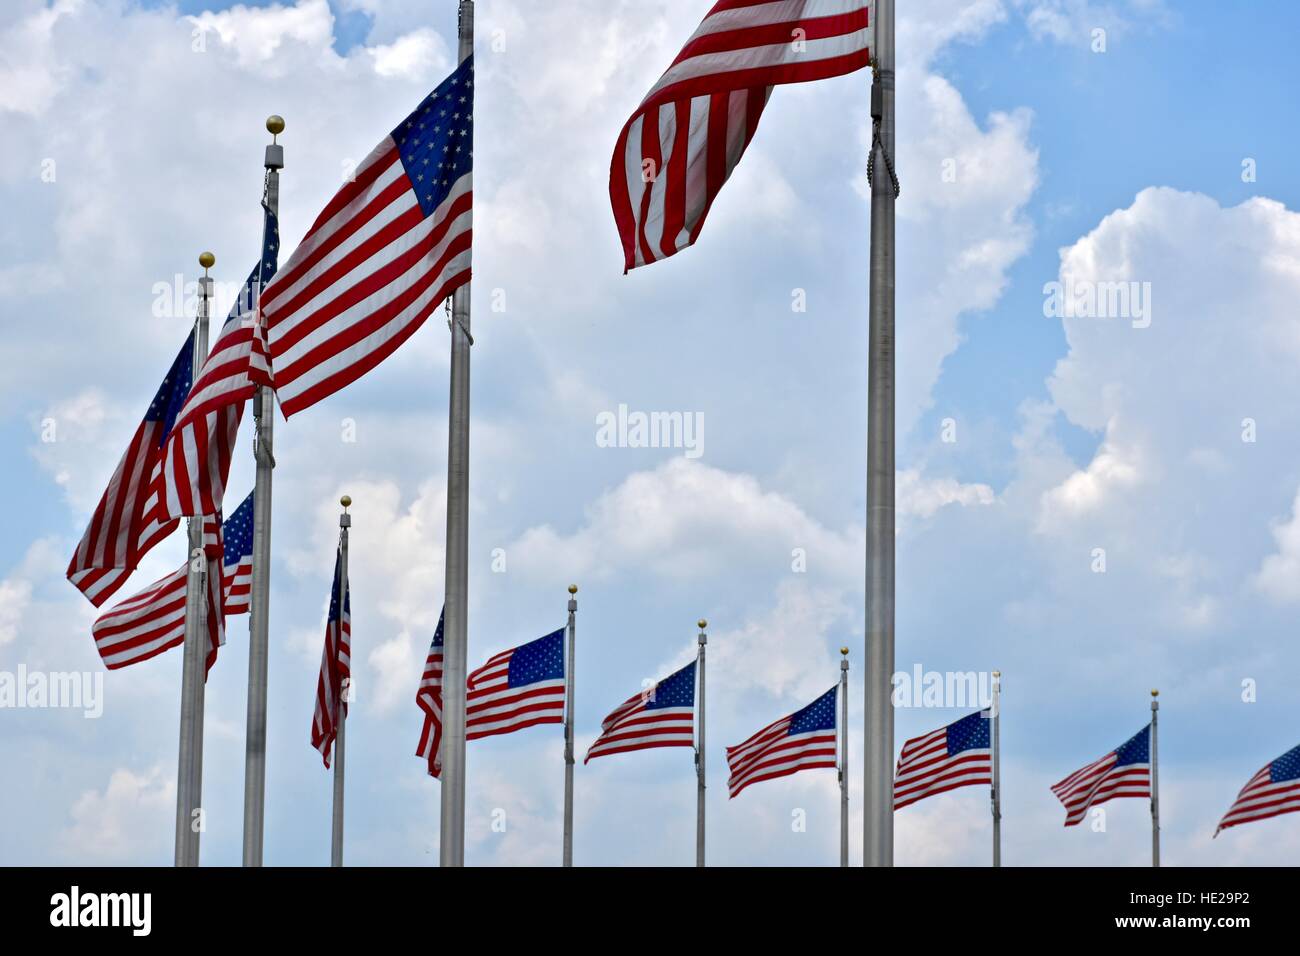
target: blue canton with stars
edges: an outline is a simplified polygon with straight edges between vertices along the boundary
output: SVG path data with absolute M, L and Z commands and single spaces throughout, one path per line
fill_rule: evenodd
M 238 564 L 252 553 L 254 494 L 250 493 L 233 514 L 222 523 L 224 544 L 223 565 L 229 567 Z
M 651 696 L 645 705 L 647 710 L 652 710 L 675 707 L 689 707 L 694 705 L 695 676 L 696 662 L 692 662 L 685 667 L 657 683 Z
M 192 330 L 185 343 L 165 377 L 145 416 L 145 422 L 163 422 L 163 427 L 156 441 L 158 448 L 162 447 L 171 431 L 178 415 L 188 396 L 192 385 L 194 334 Z
M 263 203 L 264 217 L 263 249 L 261 258 L 253 267 L 249 276 L 231 308 L 226 324 L 251 319 L 255 311 L 257 298 L 261 289 L 267 285 L 275 274 L 278 266 L 279 235 L 277 218 Z
M 391 133 L 398 148 L 403 167 L 411 183 L 424 216 L 428 217 L 445 199 L 456 182 L 472 170 L 473 128 L 473 59 L 471 55 Z
M 565 629 L 561 628 L 541 638 L 516 648 L 510 658 L 508 668 L 508 687 L 514 688 L 539 682 L 564 678 L 564 647 Z
M 331 594 L 328 621 L 332 623 L 339 621 L 338 595 L 341 577 L 341 552 L 336 552 L 336 563 Z M 350 581 L 344 592 L 344 603 L 345 611 L 350 615 Z
M 980 711 L 969 715 L 949 725 L 946 730 L 947 752 L 949 756 L 968 750 L 991 748 L 990 721 L 987 711 Z
M 444 627 L 445 605 L 440 614 L 438 622 L 432 641 L 432 647 L 440 648 L 444 646 Z
M 1281 782 L 1292 781 L 1300 778 L 1300 746 L 1298 746 L 1271 762 L 1270 769 L 1270 782 Z
M 1116 766 L 1149 763 L 1150 724 L 1116 750 Z
M 836 703 L 838 687 L 834 687 L 811 704 L 791 715 L 791 721 L 788 734 L 793 735 L 826 730 L 834 730 L 836 726 Z

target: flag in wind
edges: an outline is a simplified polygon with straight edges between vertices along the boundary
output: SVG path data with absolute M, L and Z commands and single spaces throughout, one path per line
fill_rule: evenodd
M 416 755 L 426 759 L 429 775 L 438 778 L 441 770 L 440 751 L 442 728 L 442 680 L 445 606 L 435 630 L 420 685 L 417 691 L 416 702 L 424 714 L 424 722 Z
M 850 73 L 870 64 L 871 0 L 718 0 L 660 80 L 653 86 L 620 133 L 611 162 L 610 197 L 625 256 L 625 271 L 672 255 L 696 241 L 712 203 L 754 136 L 760 116 L 775 85 L 816 80 Z
M 253 268 L 211 350 L 167 440 L 164 456 L 165 502 L 167 513 L 173 517 L 221 512 L 225 486 L 231 466 L 233 448 L 246 403 L 257 386 L 270 386 L 272 382 L 264 332 L 256 314 L 259 292 L 275 273 L 279 246 L 277 219 L 264 204 L 263 254 Z
M 253 561 L 252 548 L 254 516 L 254 492 L 250 493 L 233 514 L 223 522 L 224 549 L 223 554 L 223 594 L 226 616 L 249 612 Z
M 167 373 L 107 487 L 68 567 L 67 578 L 97 607 L 101 606 L 122 586 L 150 549 L 177 528 L 179 521 L 167 515 L 163 502 L 162 449 L 191 388 L 194 339 L 192 331 Z
M 836 768 L 836 703 L 838 687 L 834 687 L 811 704 L 767 726 L 739 745 L 727 748 L 727 759 L 730 775 L 728 782 L 729 794 L 732 799 L 751 784 L 792 774 L 809 768 Z
M 624 702 L 602 721 L 602 732 L 586 754 L 584 764 L 596 757 L 656 747 L 693 746 L 693 720 L 694 716 L 696 661 L 686 666 Z
M 562 723 L 565 703 L 565 668 L 564 645 L 565 630 L 561 628 L 539 639 L 497 654 L 468 676 L 466 706 L 466 739 L 474 739 L 511 732 L 543 723 Z
M 184 642 L 187 579 L 190 566 L 186 564 L 100 616 L 91 628 L 96 645 L 106 668 L 115 669 L 142 662 Z M 229 588 L 222 569 L 223 533 L 219 518 L 204 518 L 205 606 L 205 627 L 210 641 L 205 667 L 209 670 L 217 658 L 217 649 L 225 643 L 223 590 Z
M 933 732 L 908 740 L 900 751 L 894 786 L 894 809 L 898 810 L 927 797 L 965 786 L 992 784 L 990 711 L 984 710 L 966 716 Z
M 468 58 L 377 146 L 319 215 L 307 235 L 262 296 L 262 313 L 266 322 L 278 393 L 284 415 L 290 416 L 343 388 L 390 356 L 451 293 L 470 279 L 472 226 L 473 57 Z
M 1083 820 L 1089 808 L 1115 798 L 1126 797 L 1150 798 L 1150 724 L 1118 748 L 1086 766 L 1053 786 L 1052 790 L 1067 810 L 1066 826 L 1076 825 Z
M 1225 828 L 1300 810 L 1300 745 L 1268 764 L 1249 780 L 1216 828 L 1215 836 Z
M 341 564 L 342 552 L 336 552 L 336 564 L 332 586 L 322 662 L 319 676 L 315 710 L 312 727 L 312 745 L 321 753 L 325 768 L 329 768 L 332 745 L 336 737 L 340 720 L 347 712 L 346 682 L 350 680 L 350 585 L 346 582 L 342 583 L 344 601 L 340 613 L 339 598 L 342 569 Z

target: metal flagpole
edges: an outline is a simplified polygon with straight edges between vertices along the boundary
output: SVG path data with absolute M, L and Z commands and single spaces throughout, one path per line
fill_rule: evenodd
M 697 868 L 705 866 L 705 731 L 705 672 L 707 636 L 706 631 L 708 621 L 700 618 L 698 625 L 700 632 L 698 636 L 697 669 L 698 686 L 696 732 L 697 744 L 695 753 L 697 772 L 697 813 L 696 862 Z
M 201 812 L 203 717 L 207 651 L 205 581 L 207 563 L 204 553 L 203 516 L 194 516 L 187 519 L 189 565 L 187 573 L 178 764 L 177 802 L 174 862 L 176 866 L 197 866 L 199 858 L 199 832 L 196 827 L 195 810 Z M 205 272 L 199 281 L 200 296 L 196 315 L 192 362 L 192 381 L 197 381 L 208 350 L 208 325 L 213 283 L 208 270 L 216 263 L 213 254 L 205 251 L 198 258 Z
M 332 818 L 331 867 L 343 866 L 343 848 L 346 710 L 343 703 L 350 701 L 350 677 L 340 683 L 339 698 L 336 702 L 336 735 L 334 743 L 333 809 Z M 339 520 L 340 531 L 339 544 L 340 581 L 337 598 L 339 615 L 337 642 L 335 655 L 337 660 L 338 653 L 337 646 L 343 643 L 343 620 L 347 605 L 348 585 L 348 547 L 351 518 L 347 510 L 352 502 L 351 496 L 343 495 L 340 500 L 343 510 Z
M 894 669 L 894 540 L 895 536 L 894 369 L 894 222 L 896 181 L 893 170 L 894 132 L 894 0 L 875 0 L 875 75 L 872 90 L 873 141 L 869 171 L 872 175 L 870 271 L 866 556 L 866 619 L 864 813 L 864 866 L 893 866 L 892 770 L 894 717 L 891 700 L 891 679 Z M 880 176 L 876 158 L 882 158 L 889 176 Z
M 993 831 L 993 867 L 1001 867 L 1001 830 L 1000 789 L 1000 707 L 1001 673 L 995 669 L 992 673 L 991 731 L 992 773 L 991 804 Z
M 273 452 L 274 391 L 259 385 L 253 396 L 255 476 L 254 501 L 253 560 L 251 588 L 248 692 L 246 718 L 246 756 L 244 806 L 243 866 L 262 866 L 264 825 L 268 668 L 269 593 L 272 480 L 275 463 Z M 272 114 L 266 121 L 266 127 L 273 137 L 273 143 L 266 147 L 264 162 L 266 172 L 265 195 L 266 206 L 272 216 L 278 216 L 279 170 L 284 166 L 283 147 L 274 141 L 285 125 L 281 117 Z
M 1151 804 L 1152 826 L 1152 866 L 1158 868 L 1160 864 L 1160 832 L 1159 813 L 1157 729 L 1158 719 L 1158 689 L 1151 689 L 1150 755 L 1151 765 Z
M 564 814 L 563 835 L 563 866 L 572 867 L 574 754 L 574 721 L 576 612 L 577 608 L 576 595 L 578 588 L 575 584 L 568 587 L 570 597 L 568 602 L 567 643 L 565 660 L 566 670 L 565 739 L 564 753 L 565 765 Z
M 839 779 L 840 787 L 840 867 L 848 867 L 849 859 L 848 810 L 849 806 L 848 785 L 848 678 L 849 664 L 848 659 L 849 647 L 841 647 L 841 671 L 839 692 L 840 702 L 840 735 L 841 739 Z
M 452 313 L 445 572 L 443 719 L 440 831 L 440 865 L 445 866 L 464 866 L 465 774 L 465 723 L 467 663 L 468 491 L 470 392 L 470 287 L 467 282 L 454 292 Z M 459 0 L 459 59 L 461 63 L 473 53 L 473 0 Z

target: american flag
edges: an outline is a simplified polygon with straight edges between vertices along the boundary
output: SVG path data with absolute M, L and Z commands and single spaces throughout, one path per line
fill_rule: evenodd
M 894 789 L 894 809 L 898 810 L 927 797 L 965 786 L 992 784 L 990 713 L 986 710 L 971 714 L 928 734 L 908 740 L 901 750 L 896 770 Z
M 620 133 L 611 162 L 610 196 L 625 255 L 625 271 L 670 256 L 696 241 L 712 203 L 754 135 L 760 117 L 774 85 L 815 80 L 850 73 L 870 64 L 871 6 L 870 0 L 718 0 L 669 68 L 649 92 Z
M 1216 828 L 1216 835 L 1225 828 L 1300 810 L 1300 745 L 1265 766 L 1249 780 Z
M 596 757 L 656 747 L 693 746 L 693 732 L 696 662 L 693 661 L 675 673 L 628 699 L 603 720 L 601 734 L 590 748 L 584 760 L 584 764 Z
M 282 410 L 287 417 L 334 393 L 379 364 L 415 332 L 441 301 L 470 279 L 472 226 L 473 60 L 471 56 L 437 88 L 368 157 L 323 210 L 296 251 L 262 295 L 262 305 Z
M 194 336 L 192 331 L 162 382 L 99 503 L 68 568 L 66 577 L 97 607 L 101 606 L 122 586 L 150 549 L 175 530 L 179 522 L 166 514 L 162 494 L 162 449 L 191 388 Z
M 223 579 L 225 612 L 227 616 L 249 612 L 253 560 L 252 551 L 254 516 L 254 493 L 250 492 L 246 499 L 223 523 L 224 550 L 223 557 Z
M 264 204 L 264 227 L 262 256 L 252 269 L 170 433 L 164 453 L 165 506 L 170 516 L 217 514 L 221 509 L 235 442 L 247 399 L 253 395 L 256 386 L 270 386 L 272 382 L 263 330 L 256 313 L 258 293 L 275 273 L 279 246 L 277 219 Z
M 339 597 L 341 574 L 341 551 L 336 556 L 336 564 L 330 600 L 321 670 L 319 676 L 312 730 L 312 745 L 321 753 L 325 767 L 329 768 L 332 745 L 336 737 L 341 705 L 343 717 L 348 710 L 346 684 L 350 679 L 350 584 L 343 582 L 344 598 L 341 619 L 341 639 Z
M 189 568 L 187 563 L 99 617 L 91 628 L 96 645 L 106 668 L 115 669 L 144 661 L 184 642 L 187 575 Z M 218 518 L 204 518 L 204 541 L 206 609 L 205 622 L 210 644 L 205 667 L 210 670 L 225 639 L 224 629 L 222 556 L 223 548 L 221 525 Z
M 1126 797 L 1150 798 L 1150 726 L 1148 725 L 1118 748 L 1086 766 L 1053 786 L 1052 791 L 1067 809 L 1066 826 L 1077 825 L 1083 820 L 1089 808 L 1115 798 Z
M 474 739 L 511 732 L 539 724 L 563 722 L 566 691 L 564 646 L 565 630 L 561 628 L 541 638 L 495 655 L 486 664 L 469 674 L 466 704 L 466 739 Z
M 416 697 L 416 702 L 424 714 L 424 722 L 416 755 L 426 759 L 429 775 L 438 778 L 441 770 L 440 749 L 442 726 L 442 680 L 445 607 L 435 630 Z
M 767 726 L 739 745 L 727 748 L 727 759 L 730 775 L 728 782 L 729 794 L 732 799 L 751 784 L 792 774 L 807 769 L 836 767 L 837 737 L 836 701 L 838 688 L 834 687 L 811 704 Z

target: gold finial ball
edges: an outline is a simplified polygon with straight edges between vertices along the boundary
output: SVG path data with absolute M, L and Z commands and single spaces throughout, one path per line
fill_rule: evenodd
M 200 265 L 205 269 L 210 268 L 215 264 L 215 256 L 210 252 L 206 251 L 201 253 L 198 260 Z
M 708 623 L 706 619 L 701 618 L 697 623 L 700 630 L 703 630 L 707 627 Z
M 1158 697 L 1159 693 L 1158 689 L 1152 689 L 1150 693 L 1153 698 Z
M 568 592 L 571 594 L 576 594 L 578 591 L 578 586 L 575 584 L 571 584 L 568 588 Z
M 846 657 L 849 653 L 849 649 L 846 645 L 840 648 L 840 653 Z
M 285 129 L 285 121 L 281 116 L 273 114 L 267 118 L 265 125 L 267 130 L 274 136 L 280 134 Z
M 348 495 L 343 495 L 340 499 L 340 504 L 345 508 L 351 507 L 352 502 L 352 498 Z

